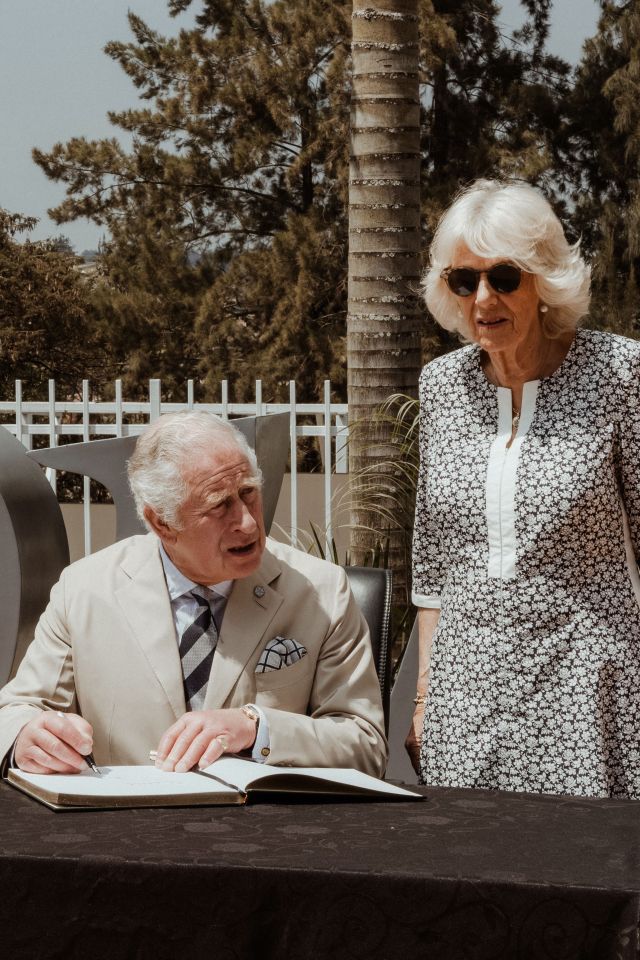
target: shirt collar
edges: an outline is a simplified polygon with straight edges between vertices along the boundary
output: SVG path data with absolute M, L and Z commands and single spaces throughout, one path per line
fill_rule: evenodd
M 171 602 L 172 601 L 190 592 L 201 585 L 193 582 L 178 570 L 167 554 L 161 541 L 159 543 L 161 560 L 163 565 L 166 581 Z M 215 584 L 207 585 L 212 591 L 227 599 L 235 582 L 232 580 L 226 580 Z

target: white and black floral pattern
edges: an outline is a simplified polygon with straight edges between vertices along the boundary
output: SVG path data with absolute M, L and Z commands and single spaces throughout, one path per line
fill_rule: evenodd
M 431 677 L 421 755 L 423 782 L 428 784 L 640 798 L 640 616 L 638 574 L 640 551 L 640 343 L 623 337 L 580 329 L 563 363 L 552 376 L 539 380 L 531 424 L 520 444 L 514 490 L 515 574 L 509 577 L 488 575 L 487 467 L 498 426 L 498 391 L 483 375 L 478 346 L 462 348 L 427 365 L 421 379 L 421 467 L 414 538 L 414 592 L 428 605 L 442 605 L 433 645 Z

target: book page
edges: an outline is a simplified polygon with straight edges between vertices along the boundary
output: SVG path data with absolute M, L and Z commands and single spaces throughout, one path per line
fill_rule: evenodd
M 278 767 L 259 764 L 253 761 L 234 757 L 221 757 L 201 772 L 220 779 L 244 792 L 256 781 L 269 778 L 274 780 L 273 789 L 277 789 L 277 777 L 286 777 L 288 782 L 291 778 L 311 778 L 331 784 L 337 784 L 345 787 L 345 793 L 350 788 L 358 788 L 383 795 L 411 797 L 422 796 L 413 792 L 368 775 L 354 769 L 344 768 Z M 321 784 L 317 784 L 315 789 L 321 792 Z
M 166 797 L 220 794 L 229 794 L 230 790 L 211 778 L 205 779 L 192 773 L 179 773 L 162 771 L 152 766 L 141 765 L 137 766 L 100 766 L 102 776 L 88 769 L 74 775 L 52 774 L 34 774 L 15 769 L 11 771 L 15 778 L 49 793 L 61 796 L 81 796 L 98 798 L 148 796 Z

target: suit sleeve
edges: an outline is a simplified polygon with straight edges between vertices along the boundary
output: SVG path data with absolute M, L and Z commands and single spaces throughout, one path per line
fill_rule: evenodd
M 371 650 L 368 628 L 352 595 L 346 575 L 339 567 L 335 567 L 338 582 L 330 624 L 316 666 L 307 716 L 270 707 L 261 707 L 268 720 L 270 736 L 269 764 L 339 767 L 353 767 L 375 776 L 382 776 L 386 765 L 387 753 L 380 690 Z
M 65 573 L 52 589 L 49 604 L 38 622 L 33 640 L 28 649 L 15 677 L 0 692 L 0 758 L 6 758 L 23 726 L 46 709 L 66 711 L 73 707 L 75 696 L 71 645 L 64 617 Z

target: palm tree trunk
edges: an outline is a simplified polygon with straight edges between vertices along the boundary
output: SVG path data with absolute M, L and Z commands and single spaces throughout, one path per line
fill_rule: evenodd
M 386 465 L 393 454 L 387 435 L 368 427 L 377 408 L 392 393 L 416 396 L 420 364 L 420 317 L 417 296 L 420 268 L 420 138 L 418 0 L 353 0 L 353 86 L 351 128 L 349 235 L 349 303 L 347 325 L 348 394 L 350 426 L 350 474 L 357 477 L 365 467 L 387 476 L 392 489 L 392 473 Z M 374 544 L 388 536 L 377 510 L 359 507 L 356 486 L 351 511 L 351 562 L 361 563 Z M 397 569 L 406 559 L 402 536 L 391 537 L 391 566 Z

